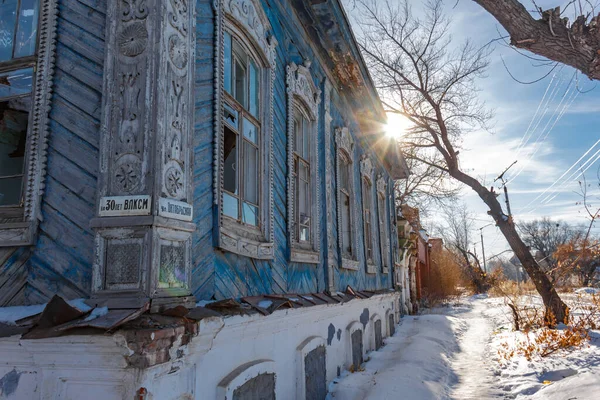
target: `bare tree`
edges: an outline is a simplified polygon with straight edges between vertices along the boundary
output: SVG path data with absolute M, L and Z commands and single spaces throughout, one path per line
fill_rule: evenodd
M 449 180 L 446 173 L 431 165 L 425 164 L 418 159 L 424 156 L 419 154 L 419 149 L 414 147 L 402 145 L 407 164 L 411 173 L 407 179 L 399 180 L 395 182 L 395 195 L 397 206 L 404 204 L 414 207 L 419 208 L 421 216 L 428 216 L 431 209 L 456 200 L 461 188 L 453 182 Z
M 454 51 L 448 33 L 449 20 L 443 15 L 441 0 L 429 0 L 424 5 L 424 16 L 420 17 L 414 14 L 407 0 L 398 3 L 387 1 L 357 0 L 355 14 L 360 15 L 359 32 L 361 48 L 385 104 L 391 110 L 408 118 L 414 126 L 407 134 L 407 145 L 422 150 L 415 158 L 424 164 L 432 166 L 471 188 L 489 208 L 488 212 L 492 217 L 534 283 L 548 311 L 560 322 L 565 320 L 567 308 L 519 235 L 511 218 L 505 214 L 495 192 L 461 169 L 459 158 L 462 139 L 472 129 L 486 129 L 492 115 L 478 99 L 476 79 L 483 76 L 488 64 L 488 50 L 479 48 L 468 42 Z
M 553 255 L 560 247 L 581 236 L 582 232 L 581 228 L 571 226 L 563 221 L 554 221 L 547 217 L 543 218 L 519 223 L 518 228 L 525 244 L 537 252 L 535 256 L 540 266 L 547 274 L 553 283 L 556 284 L 559 277 L 564 276 L 558 269 L 558 259 Z
M 488 290 L 489 286 L 486 272 L 482 269 L 480 260 L 476 253 L 470 249 L 475 248 L 472 235 L 473 229 L 473 216 L 469 211 L 465 203 L 458 203 L 444 207 L 444 227 L 440 230 L 447 247 L 453 255 L 455 255 L 456 261 L 462 268 L 465 279 L 470 282 L 477 293 L 481 293 Z
M 493 16 L 506 30 L 510 36 L 510 43 L 515 47 L 526 50 L 549 59 L 575 68 L 593 80 L 600 80 L 600 15 L 594 4 L 590 1 L 570 1 L 565 9 L 571 7 L 575 15 L 574 21 L 570 23 L 564 12 L 561 12 L 560 7 L 544 10 L 536 6 L 534 0 L 532 5 L 536 8 L 532 13 L 518 0 L 474 0 Z M 536 13 L 539 18 L 535 18 Z

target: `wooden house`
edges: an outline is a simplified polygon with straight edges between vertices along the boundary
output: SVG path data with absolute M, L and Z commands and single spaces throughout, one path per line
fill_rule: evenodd
M 398 253 L 393 182 L 408 175 L 406 164 L 393 142 L 384 135 L 385 114 L 339 0 L 35 0 L 25 1 L 7 0 L 0 9 L 0 57 L 0 306 L 41 304 L 58 295 L 65 299 L 85 298 L 92 307 L 160 313 L 179 305 L 188 307 L 228 299 L 271 312 L 274 300 L 297 295 L 324 294 L 340 307 L 339 329 L 318 313 L 330 313 L 329 300 L 315 301 L 287 325 L 313 322 L 320 333 L 281 341 L 290 347 L 289 359 L 306 340 L 301 366 L 310 351 L 341 343 L 327 351 L 326 378 L 328 383 L 342 369 L 361 360 L 363 352 L 381 345 L 381 319 L 387 324 L 399 315 L 394 285 L 394 268 Z M 311 387 L 280 371 L 275 355 L 258 355 L 260 345 L 238 350 L 239 361 L 225 362 L 219 367 L 196 363 L 195 370 L 168 376 L 164 362 L 175 363 L 173 355 L 126 365 L 99 362 L 107 372 L 103 382 L 122 379 L 111 399 L 140 393 L 142 383 L 181 376 L 189 386 L 179 388 L 197 399 L 225 395 L 257 376 L 280 373 L 280 379 L 262 382 L 275 394 L 292 387 L 301 399 Z M 79 389 L 46 375 L 49 387 L 76 394 Z M 88 349 L 89 358 L 116 344 L 100 340 Z M 86 391 L 95 386 L 82 372 L 68 373 L 85 383 Z M 253 374 L 228 376 L 241 365 Z M 221 329 L 224 334 L 231 344 L 241 337 Z M 282 333 L 274 327 L 265 338 L 281 338 Z M 338 304 L 350 293 L 352 307 Z M 206 397 L 198 393 L 200 386 L 212 387 Z M 201 385 L 197 371 L 209 371 Z M 186 362 L 209 351 L 197 350 Z M 359 316 L 352 313 L 357 306 L 367 311 Z M 265 318 L 282 322 L 275 312 Z M 19 363 L 7 360 L 7 371 Z M 34 362 L 26 368 L 44 368 Z M 353 348 L 355 357 L 346 361 Z

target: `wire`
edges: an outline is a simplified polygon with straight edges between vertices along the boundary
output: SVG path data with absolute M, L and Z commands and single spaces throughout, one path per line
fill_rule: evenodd
M 548 119 L 541 132 L 537 135 L 536 139 L 532 145 L 532 150 L 528 155 L 525 161 L 521 163 L 520 167 L 513 175 L 508 178 L 507 183 L 509 183 L 518 177 L 529 164 L 530 162 L 537 153 L 541 147 L 541 143 L 543 143 L 555 125 L 563 116 L 567 108 L 571 105 L 574 100 L 574 96 L 568 97 L 569 92 L 572 92 L 572 86 L 573 80 L 572 78 L 563 94 L 559 103 L 554 109 L 553 113 Z M 536 125 L 533 131 L 537 130 L 537 127 L 543 116 L 542 116 Z M 554 122 L 548 131 L 548 128 L 554 119 Z M 567 102 L 563 105 L 566 98 Z
M 549 190 L 551 189 L 566 175 L 584 158 L 600 143 L 600 138 L 576 161 L 556 180 L 552 184 L 536 197 L 532 200 L 526 205 L 518 210 L 520 212 L 526 209 Z M 600 151 L 599 149 L 592 157 L 596 156 Z
M 552 120 L 552 116 L 548 121 L 538 136 L 538 140 L 536 142 L 535 148 L 532 154 L 531 153 L 527 160 L 516 173 L 509 181 L 509 182 L 517 178 L 521 173 L 529 164 L 534 158 L 537 153 L 541 147 L 541 145 L 546 139 L 551 132 L 554 127 L 557 123 L 562 118 L 566 111 L 573 103 L 579 94 L 577 91 L 573 91 L 570 86 L 568 90 L 572 91 L 569 98 L 552 124 L 548 130 L 547 128 Z M 542 134 L 544 134 L 544 130 L 546 132 L 541 141 L 539 139 Z M 558 109 L 564 100 L 564 96 L 557 108 Z

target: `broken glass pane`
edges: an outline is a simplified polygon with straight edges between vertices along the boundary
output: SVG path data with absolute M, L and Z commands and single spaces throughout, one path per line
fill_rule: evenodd
M 237 135 L 233 131 L 226 127 L 224 128 L 224 144 L 223 148 L 224 154 L 223 183 L 224 189 L 234 194 L 238 194 L 237 160 Z
M 0 205 L 19 205 L 21 200 L 22 178 L 25 156 L 26 141 L 28 124 L 30 97 L 19 98 L 4 102 L 0 102 Z
M 14 53 L 14 58 L 29 56 L 35 54 L 38 20 L 38 8 L 39 0 L 21 0 L 21 5 L 19 14 L 18 29 L 16 35 L 16 39 Z
M 18 0 L 2 0 L 0 3 L 0 61 L 6 61 L 11 59 L 13 55 L 14 35 L 17 22 L 17 12 Z
M 257 127 L 248 120 L 248 119 L 244 118 L 244 120 L 243 129 L 245 138 L 251 141 L 252 143 L 257 144 L 257 131 L 258 131 Z
M 33 68 L 26 68 L 3 73 L 0 74 L 0 98 L 29 94 L 32 88 L 33 72 Z

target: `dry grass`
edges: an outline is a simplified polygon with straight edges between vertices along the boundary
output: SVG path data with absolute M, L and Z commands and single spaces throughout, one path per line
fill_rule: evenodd
M 424 302 L 430 307 L 434 307 L 446 303 L 453 301 L 461 295 L 463 291 L 461 288 L 464 284 L 460 265 L 456 262 L 454 257 L 444 249 L 441 253 L 432 254 L 432 256 L 429 280 L 429 284 L 423 295 Z
M 547 322 L 544 307 L 538 295 L 524 293 L 523 288 L 519 288 L 507 282 L 497 285 L 496 290 L 500 293 L 504 293 L 505 303 L 510 307 L 514 330 L 524 333 L 516 338 L 513 344 L 506 342 L 502 344 L 498 354 L 501 362 L 505 362 L 518 355 L 522 356 L 529 360 L 538 357 L 545 357 L 558 352 L 571 351 L 586 345 L 590 339 L 589 331 L 600 327 L 600 297 L 595 295 L 589 296 L 578 296 L 569 302 L 571 307 L 568 311 L 567 324 L 556 324 L 556 320 Z M 556 326 L 556 328 L 549 328 L 548 326 Z

